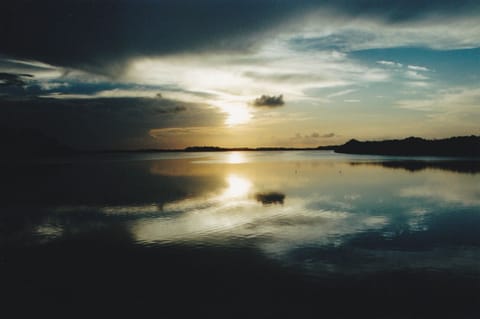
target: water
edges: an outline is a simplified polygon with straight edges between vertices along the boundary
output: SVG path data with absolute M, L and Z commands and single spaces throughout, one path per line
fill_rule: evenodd
M 296 152 L 149 153 L 145 154 L 106 154 L 80 158 L 2 163 L 3 185 L 0 221 L 0 259 L 1 299 L 14 314 L 81 315 L 124 315 L 141 316 L 152 313 L 165 318 L 187 317 L 250 318 L 254 317 L 329 318 L 359 317 L 382 318 L 478 318 L 480 301 L 480 164 L 474 161 L 433 158 L 409 158 L 344 155 L 326 151 Z

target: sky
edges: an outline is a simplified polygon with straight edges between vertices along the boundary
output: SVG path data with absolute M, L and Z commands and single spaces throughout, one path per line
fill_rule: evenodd
M 235 147 L 283 146 L 311 147 L 344 143 L 350 139 L 373 140 L 416 136 L 432 138 L 480 134 L 480 0 L 402 0 L 392 1 L 370 0 L 290 0 L 68 0 L 5 0 L 0 3 L 0 127 L 36 130 L 74 148 L 97 149 L 181 148 L 196 145 Z

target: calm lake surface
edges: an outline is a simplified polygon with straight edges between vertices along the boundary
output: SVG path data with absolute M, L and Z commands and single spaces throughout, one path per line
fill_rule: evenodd
M 71 317 L 123 315 L 165 318 L 191 317 L 208 318 L 480 318 L 480 162 L 434 158 L 407 158 L 334 154 L 328 151 L 262 152 L 104 154 L 68 159 L 3 163 L 1 168 L 3 184 L 0 207 L 0 290 L 3 309 L 17 315 L 41 315 Z

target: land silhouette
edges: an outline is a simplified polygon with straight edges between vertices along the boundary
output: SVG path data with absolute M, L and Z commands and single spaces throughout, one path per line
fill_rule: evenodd
M 442 139 L 435 139 L 429 140 L 417 137 L 410 137 L 403 139 L 397 139 L 377 141 L 359 141 L 354 138 L 342 145 L 333 145 L 313 147 L 236 147 L 231 148 L 215 146 L 191 146 L 181 149 L 159 149 L 155 148 L 143 149 L 113 149 L 98 151 L 91 151 L 79 150 L 66 145 L 55 139 L 46 135 L 36 129 L 22 129 L 0 128 L 0 144 L 4 154 L 3 158 L 26 156 L 38 157 L 49 156 L 69 156 L 87 153 L 122 152 L 134 153 L 139 152 L 214 152 L 237 151 L 305 151 L 330 150 L 338 153 L 375 155 L 410 156 L 438 156 L 461 157 L 480 157 L 480 136 L 460 136 Z
M 342 145 L 337 145 L 321 146 L 313 148 L 275 147 L 266 147 L 250 148 L 246 147 L 240 148 L 225 148 L 214 146 L 194 146 L 185 148 L 184 151 L 189 152 L 204 152 L 227 151 L 277 151 L 300 150 L 332 150 L 337 153 L 356 154 L 381 155 L 408 156 L 443 156 L 480 157 L 480 137 L 472 135 L 473 136 L 463 136 L 440 139 L 429 140 L 417 137 L 410 137 L 403 139 L 398 139 L 378 141 L 365 141 L 363 142 L 353 139 Z
M 409 137 L 404 139 L 398 140 L 370 141 L 361 142 L 357 140 L 353 139 L 342 145 L 335 148 L 334 151 L 338 153 L 357 154 L 382 155 L 407 156 L 445 156 L 480 157 L 480 137 L 471 135 L 473 136 L 463 136 L 440 139 L 428 140 L 416 137 Z

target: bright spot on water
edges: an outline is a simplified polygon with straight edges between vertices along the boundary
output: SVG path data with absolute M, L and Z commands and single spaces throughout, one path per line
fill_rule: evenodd
M 237 152 L 231 152 L 233 153 L 229 153 L 227 159 L 227 163 L 232 164 L 234 164 L 245 163 L 246 161 L 244 154 Z
M 228 184 L 227 188 L 222 195 L 222 197 L 226 198 L 239 197 L 247 195 L 251 187 L 251 182 L 248 180 L 242 177 L 237 176 L 232 174 L 233 175 L 228 175 L 226 179 Z

